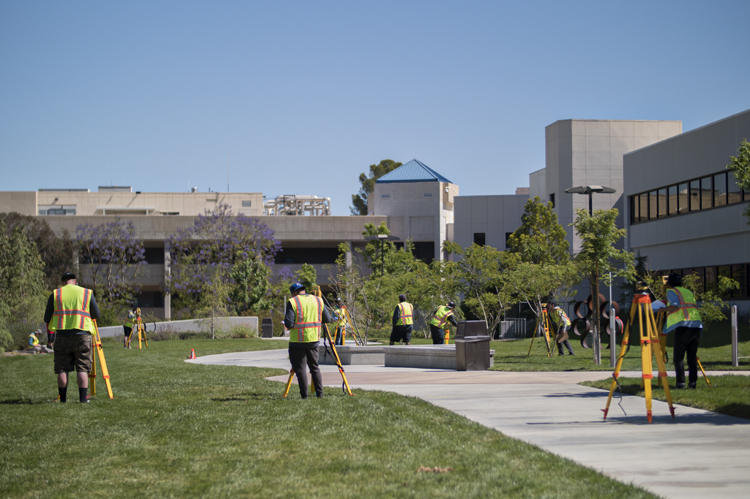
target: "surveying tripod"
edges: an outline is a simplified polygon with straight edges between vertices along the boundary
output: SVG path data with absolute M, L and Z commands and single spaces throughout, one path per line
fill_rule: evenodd
M 631 325 L 633 325 L 637 313 L 640 337 L 643 385 L 645 394 L 647 417 L 648 423 L 652 422 L 652 378 L 653 357 L 657 359 L 658 375 L 661 380 L 672 418 L 676 416 L 669 387 L 664 359 L 664 353 L 660 348 L 658 354 L 652 345 L 660 345 L 659 332 L 651 305 L 648 288 L 643 282 L 639 282 L 636 288 L 628 322 L 624 332 L 620 352 L 613 375 L 613 379 L 609 393 L 605 409 L 602 410 L 606 419 L 613 394 L 618 384 L 618 379 L 623 360 L 627 350 Z
M 92 345 L 95 349 L 99 357 L 102 371 L 102 376 L 105 381 L 108 393 L 110 399 L 113 399 L 113 394 L 111 386 L 109 373 L 104 355 L 101 339 L 96 320 L 93 320 L 94 328 L 94 333 L 92 339 Z M 88 374 L 91 381 L 91 395 L 96 396 L 96 379 L 97 375 L 96 356 L 92 354 L 92 371 Z
M 128 340 L 128 344 L 130 344 L 130 339 L 135 329 L 137 331 L 138 339 L 138 349 L 142 348 L 141 342 L 145 342 L 145 346 L 148 348 L 149 347 L 146 335 L 146 331 L 141 315 L 141 309 L 136 307 L 135 316 L 136 314 L 133 330 L 132 328 Z
M 540 332 L 543 332 L 543 336 L 546 345 L 548 357 L 552 357 L 554 354 L 553 350 L 554 342 L 554 328 L 548 313 L 546 303 L 542 303 L 542 309 L 536 323 L 529 350 L 526 356 L 529 356 L 533 345 L 534 339 Z

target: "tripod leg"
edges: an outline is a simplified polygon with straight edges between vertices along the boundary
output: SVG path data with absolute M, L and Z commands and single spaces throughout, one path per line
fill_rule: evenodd
M 671 393 L 669 387 L 664 354 L 665 351 L 662 347 L 662 340 L 664 340 L 664 346 L 666 341 L 666 336 L 660 334 L 661 329 L 657 324 L 652 310 L 649 303 L 646 310 L 647 326 L 649 333 L 650 345 L 659 345 L 659 352 L 657 353 L 654 346 L 653 356 L 656 357 L 658 370 L 659 375 L 669 407 L 671 416 L 675 417 L 674 407 L 672 401 Z
M 99 333 L 97 325 L 95 319 L 94 321 L 95 330 L 96 334 L 94 339 L 96 343 L 96 347 L 99 358 L 102 371 L 102 377 L 104 378 L 108 393 L 110 399 L 113 399 L 113 394 L 108 370 Z
M 350 388 L 343 368 L 341 364 L 340 359 L 337 353 L 335 346 L 331 340 L 331 336 L 327 324 L 323 324 L 326 336 L 328 340 L 331 345 L 335 360 L 338 368 L 343 380 L 343 382 L 346 388 L 346 392 L 351 396 L 353 395 Z
M 535 338 L 539 331 L 539 320 L 537 320 L 537 322 L 535 326 L 534 333 L 532 336 L 532 337 L 528 353 L 527 352 L 527 356 L 530 356 L 530 354 L 533 344 Z
M 697 363 L 703 374 L 704 378 L 706 381 L 709 387 L 712 387 L 707 376 L 705 371 L 699 359 L 699 358 L 696 357 L 696 359 Z
M 96 378 L 97 374 L 96 361 L 96 355 L 93 355 L 92 351 L 92 369 L 89 374 L 90 388 L 91 388 L 90 393 L 92 397 L 96 395 Z M 95 346 L 96 337 L 92 335 L 92 347 L 95 348 L 94 344 Z
M 605 408 L 601 410 L 604 412 L 604 419 L 606 419 L 613 394 L 616 388 L 618 383 L 617 379 L 619 375 L 624 357 L 627 351 L 627 347 L 629 342 L 630 326 L 633 322 L 635 313 L 636 306 L 635 301 L 631 307 L 631 312 L 626 326 L 623 332 L 623 337 L 618 358 L 615 369 L 613 373 L 613 379 Z
M 282 398 L 286 398 L 290 390 L 292 383 L 294 375 L 294 370 L 292 369 L 291 368 L 289 376 Z

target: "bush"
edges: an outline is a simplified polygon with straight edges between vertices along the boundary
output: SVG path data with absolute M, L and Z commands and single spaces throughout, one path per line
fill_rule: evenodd
M 5 326 L 4 321 L 0 320 L 0 353 L 4 353 L 4 352 L 12 349 L 14 342 L 12 336 Z

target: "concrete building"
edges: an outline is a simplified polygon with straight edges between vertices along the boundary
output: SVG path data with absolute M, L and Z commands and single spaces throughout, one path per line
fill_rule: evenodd
M 499 250 L 505 250 L 508 237 L 519 227 L 525 204 L 529 198 L 529 194 L 517 194 L 513 195 L 475 196 L 460 196 L 455 199 L 455 209 L 454 241 L 464 247 L 474 244 L 491 246 Z
M 750 261 L 750 232 L 744 212 L 750 199 L 750 193 L 740 191 L 733 174 L 726 169 L 730 156 L 737 156 L 738 147 L 743 139 L 750 139 L 750 109 L 721 120 L 624 155 L 624 193 L 628 201 L 625 226 L 628 230 L 627 249 L 647 257 L 651 268 L 665 272 L 674 271 L 684 274 L 695 272 L 701 276 L 707 288 L 713 287 L 719 276 L 731 277 L 740 283 L 740 290 L 733 293 L 732 298 L 748 298 L 748 265 Z
M 683 131 L 681 121 L 601 120 L 570 120 L 559 120 L 545 128 L 546 165 L 544 169 L 531 173 L 529 195 L 531 199 L 538 196 L 540 200 L 552 202 L 561 225 L 566 228 L 571 249 L 576 253 L 580 248 L 580 240 L 569 225 L 575 220 L 575 209 L 588 209 L 588 196 L 564 193 L 566 189 L 578 186 L 595 185 L 611 187 L 617 191 L 613 194 L 593 194 L 593 210 L 617 208 L 621 215 L 619 226 L 623 227 L 623 155 L 635 150 L 679 134 Z

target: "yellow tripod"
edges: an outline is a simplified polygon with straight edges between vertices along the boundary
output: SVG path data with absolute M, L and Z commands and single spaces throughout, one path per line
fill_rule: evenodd
M 323 328 L 328 341 L 331 346 L 336 363 L 343 380 L 343 384 L 342 388 L 347 395 L 353 396 L 349 385 L 334 344 L 327 326 L 327 324 L 323 324 Z M 289 376 L 282 398 L 286 398 L 291 387 L 295 372 L 291 369 Z
M 536 323 L 529 350 L 526 356 L 529 356 L 532 348 L 535 336 L 543 329 L 543 335 L 547 349 L 548 357 L 552 357 L 554 353 L 552 349 L 554 336 L 554 329 L 547 310 L 547 304 L 543 302 L 541 313 Z
M 141 309 L 137 307 L 135 321 L 133 329 L 137 331 L 138 337 L 138 349 L 142 349 L 142 343 L 143 341 L 148 349 L 148 343 L 146 335 L 146 330 L 142 320 L 141 313 Z M 129 338 L 132 337 L 133 331 L 132 329 Z M 130 341 L 127 342 L 130 343 Z
M 625 329 L 618 359 L 613 375 L 613 379 L 605 409 L 602 410 L 606 419 L 613 394 L 618 384 L 618 379 L 624 357 L 627 350 L 631 325 L 635 323 L 635 316 L 638 315 L 638 321 L 640 337 L 643 387 L 644 387 L 648 423 L 652 422 L 652 375 L 653 357 L 657 359 L 658 373 L 661 380 L 672 417 L 674 418 L 675 414 L 668 382 L 663 353 L 660 348 L 658 355 L 651 345 L 660 345 L 659 331 L 657 328 L 647 288 L 644 283 L 639 283 L 638 291 L 634 296 L 629 319 Z
M 92 338 L 92 343 L 99 357 L 102 371 L 102 376 L 105 381 L 108 393 L 110 399 L 113 399 L 113 394 L 111 386 L 109 373 L 104 355 L 101 339 L 96 320 L 93 320 L 95 333 Z M 91 381 L 91 395 L 96 396 L 96 379 L 97 375 L 96 360 L 96 356 L 92 354 L 92 371 L 88 374 Z

